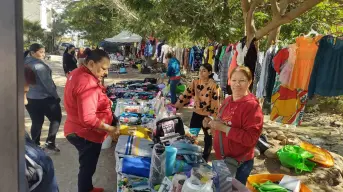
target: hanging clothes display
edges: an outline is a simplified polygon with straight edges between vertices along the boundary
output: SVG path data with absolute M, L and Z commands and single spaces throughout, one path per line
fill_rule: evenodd
M 296 51 L 296 60 L 293 69 L 289 86 L 291 90 L 292 89 L 297 89 L 308 90 L 308 86 L 309 84 L 310 78 L 318 48 L 317 42 L 319 41 L 322 36 L 310 37 L 301 36 L 296 39 L 297 50 Z
M 191 50 L 190 49 L 189 64 L 192 71 L 198 71 L 200 67 L 200 66 L 202 63 L 203 55 L 202 48 L 198 46 L 193 46 Z
M 213 45 L 211 45 L 207 48 L 208 50 L 207 59 L 207 63 L 211 64 L 213 67 L 214 63 L 214 55 L 215 49 Z
M 227 53 L 226 51 L 221 61 L 220 81 L 220 86 L 224 93 L 228 93 L 227 87 L 228 85 L 228 72 L 230 64 L 232 59 L 233 54 L 232 45 L 231 47 L 230 45 Z
M 149 57 L 153 56 L 153 45 L 151 41 L 150 43 L 149 39 L 146 43 L 145 47 L 144 54 L 145 57 Z
M 209 60 L 208 53 L 209 55 L 208 51 L 208 48 L 207 46 L 204 50 L 203 55 L 203 63 L 208 63 L 208 58 Z
M 157 44 L 156 52 L 157 58 L 158 63 L 159 62 L 162 62 L 161 53 L 162 55 L 162 46 L 164 45 L 164 41 L 160 42 Z
M 165 63 L 166 61 L 166 54 L 172 51 L 170 46 L 168 44 L 164 44 L 162 47 L 161 52 L 161 59 L 162 57 L 161 62 L 165 64 L 167 63 Z
M 312 98 L 315 93 L 322 96 L 334 96 L 343 95 L 343 40 L 329 35 L 330 36 L 324 36 L 319 42 L 319 47 L 318 52 L 315 59 L 315 63 L 313 69 L 310 79 L 309 90 L 308 88 L 309 93 L 309 97 Z
M 182 56 L 183 52 L 183 49 L 178 47 L 176 47 L 174 51 L 176 59 L 181 63 L 183 55 Z
M 220 44 L 218 45 L 217 46 L 215 56 L 214 72 L 218 74 L 220 74 L 220 66 L 219 68 L 220 62 L 220 57 L 222 50 L 222 45 Z
M 271 101 L 272 110 L 270 116 L 270 120 L 285 124 L 293 125 L 297 126 L 301 124 L 308 95 L 306 91 L 300 89 L 296 90 L 292 90 L 282 85 L 279 79 L 279 75 L 277 74 L 272 96 Z
M 280 77 L 279 79 L 282 84 L 286 86 L 289 86 L 290 82 L 290 80 L 294 65 L 295 65 L 296 53 L 296 48 L 297 50 L 296 44 L 290 44 L 288 48 L 288 54 L 289 56 L 283 68 L 280 73 Z
M 237 44 L 233 46 L 233 53 L 230 65 L 229 64 L 228 77 L 228 87 L 230 84 L 230 76 L 233 70 L 238 66 L 237 63 L 237 59 L 238 51 L 237 53 L 236 48 Z M 230 90 L 228 89 L 227 89 L 228 91 Z
M 257 84 L 257 88 L 256 95 L 257 98 L 264 98 L 266 94 L 266 88 L 269 70 L 268 70 L 271 64 L 272 66 L 272 60 L 274 56 L 276 51 L 278 50 L 278 47 L 274 45 L 272 45 L 266 52 L 265 56 L 263 60 L 261 73 L 260 78 Z
M 184 70 L 189 70 L 189 61 L 190 49 L 187 48 L 183 50 L 183 54 L 182 65 Z
M 252 92 L 256 95 L 258 81 L 260 80 L 260 76 L 262 71 L 262 65 L 264 57 L 264 52 L 259 52 L 257 58 L 257 59 L 254 75 L 253 84 L 253 88 Z
M 244 47 L 243 52 L 243 54 L 246 48 L 247 50 L 246 55 L 245 54 L 244 61 L 244 65 L 249 68 L 252 74 L 252 79 L 254 79 L 256 63 L 257 61 L 257 49 L 255 45 L 255 41 L 256 39 L 254 38 L 251 43 L 249 47 L 247 48 L 247 46 Z M 250 89 L 251 92 L 253 88 L 253 85 L 252 83 L 249 89 Z
M 307 98 L 307 91 L 300 89 L 291 89 L 286 86 L 288 85 L 283 85 L 279 78 L 282 71 L 285 70 L 285 65 L 287 65 L 289 59 L 292 59 L 294 56 L 294 52 L 289 53 L 289 48 L 286 48 L 279 51 L 273 59 L 273 65 L 276 72 L 276 76 L 271 99 L 271 109 L 270 120 L 285 124 L 296 125 L 294 126 L 300 125 L 303 115 Z

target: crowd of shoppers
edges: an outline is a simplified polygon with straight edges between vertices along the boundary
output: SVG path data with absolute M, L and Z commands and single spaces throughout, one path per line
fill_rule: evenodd
M 189 103 L 193 98 L 194 102 L 194 109 L 190 124 L 190 128 L 202 128 L 205 136 L 203 158 L 208 162 L 212 148 L 212 141 L 215 154 L 217 159 L 224 159 L 230 170 L 241 183 L 245 184 L 249 175 L 253 168 L 254 158 L 254 148 L 262 131 L 263 123 L 263 117 L 262 110 L 256 98 L 249 90 L 252 80 L 252 75 L 249 68 L 241 66 L 234 69 L 230 75 L 230 80 L 232 95 L 228 97 L 221 103 L 220 89 L 214 80 L 212 65 L 206 63 L 200 66 L 199 78 L 192 81 L 183 94 L 177 97 L 176 88 L 181 78 L 180 63 L 170 52 L 166 56 L 167 62 L 167 74 L 169 78 L 171 98 L 171 103 L 179 110 Z M 110 65 L 109 55 L 105 51 L 98 49 L 92 50 L 88 49 L 82 50 L 75 57 L 75 47 L 70 45 L 66 50 L 63 56 L 63 68 L 67 78 L 64 94 L 64 106 L 67 114 L 67 118 L 64 127 L 64 134 L 68 141 L 77 149 L 79 157 L 78 192 L 103 192 L 104 188 L 95 188 L 92 183 L 92 177 L 95 172 L 101 149 L 102 142 L 108 134 L 119 134 L 119 129 L 116 124 L 116 120 L 111 111 L 112 102 L 108 99 L 105 93 L 105 88 L 101 82 L 103 78 L 107 76 Z M 26 177 L 30 191 L 59 191 L 54 173 L 53 163 L 40 146 L 40 138 L 45 116 L 50 122 L 49 131 L 44 148 L 59 152 L 55 140 L 61 121 L 62 116 L 60 103 L 61 99 L 57 93 L 57 88 L 52 78 L 52 69 L 44 62 L 45 52 L 44 46 L 37 44 L 32 44 L 24 54 L 25 60 L 25 104 L 32 121 L 31 132 L 31 137 L 26 133 Z

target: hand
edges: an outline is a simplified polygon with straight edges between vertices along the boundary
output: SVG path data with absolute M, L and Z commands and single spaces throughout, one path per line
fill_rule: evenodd
M 209 122 L 212 120 L 208 117 L 205 117 L 202 123 L 204 128 L 208 128 L 209 126 Z
M 215 120 L 213 120 L 209 122 L 208 125 L 211 129 L 215 129 L 222 125 L 221 121 Z
M 116 126 L 108 126 L 106 130 L 106 132 L 107 132 L 111 135 L 119 135 L 120 133 L 120 128 Z

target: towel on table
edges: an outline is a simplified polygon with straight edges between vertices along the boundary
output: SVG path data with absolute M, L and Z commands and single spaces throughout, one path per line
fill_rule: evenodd
M 121 135 L 118 140 L 118 142 L 115 149 L 116 153 L 118 153 L 119 156 L 126 156 L 130 155 L 144 157 L 150 157 L 152 156 L 152 152 L 153 142 L 146 139 L 139 138 L 134 136 L 129 136 Z

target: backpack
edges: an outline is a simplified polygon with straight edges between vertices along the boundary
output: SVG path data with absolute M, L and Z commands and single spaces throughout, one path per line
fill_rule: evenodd
M 154 139 L 153 137 L 154 143 L 160 143 L 160 138 L 171 134 L 178 133 L 180 136 L 185 135 L 184 125 L 182 119 L 179 117 L 173 116 L 175 117 L 170 117 L 162 119 L 156 122 L 156 128 L 154 132 Z

